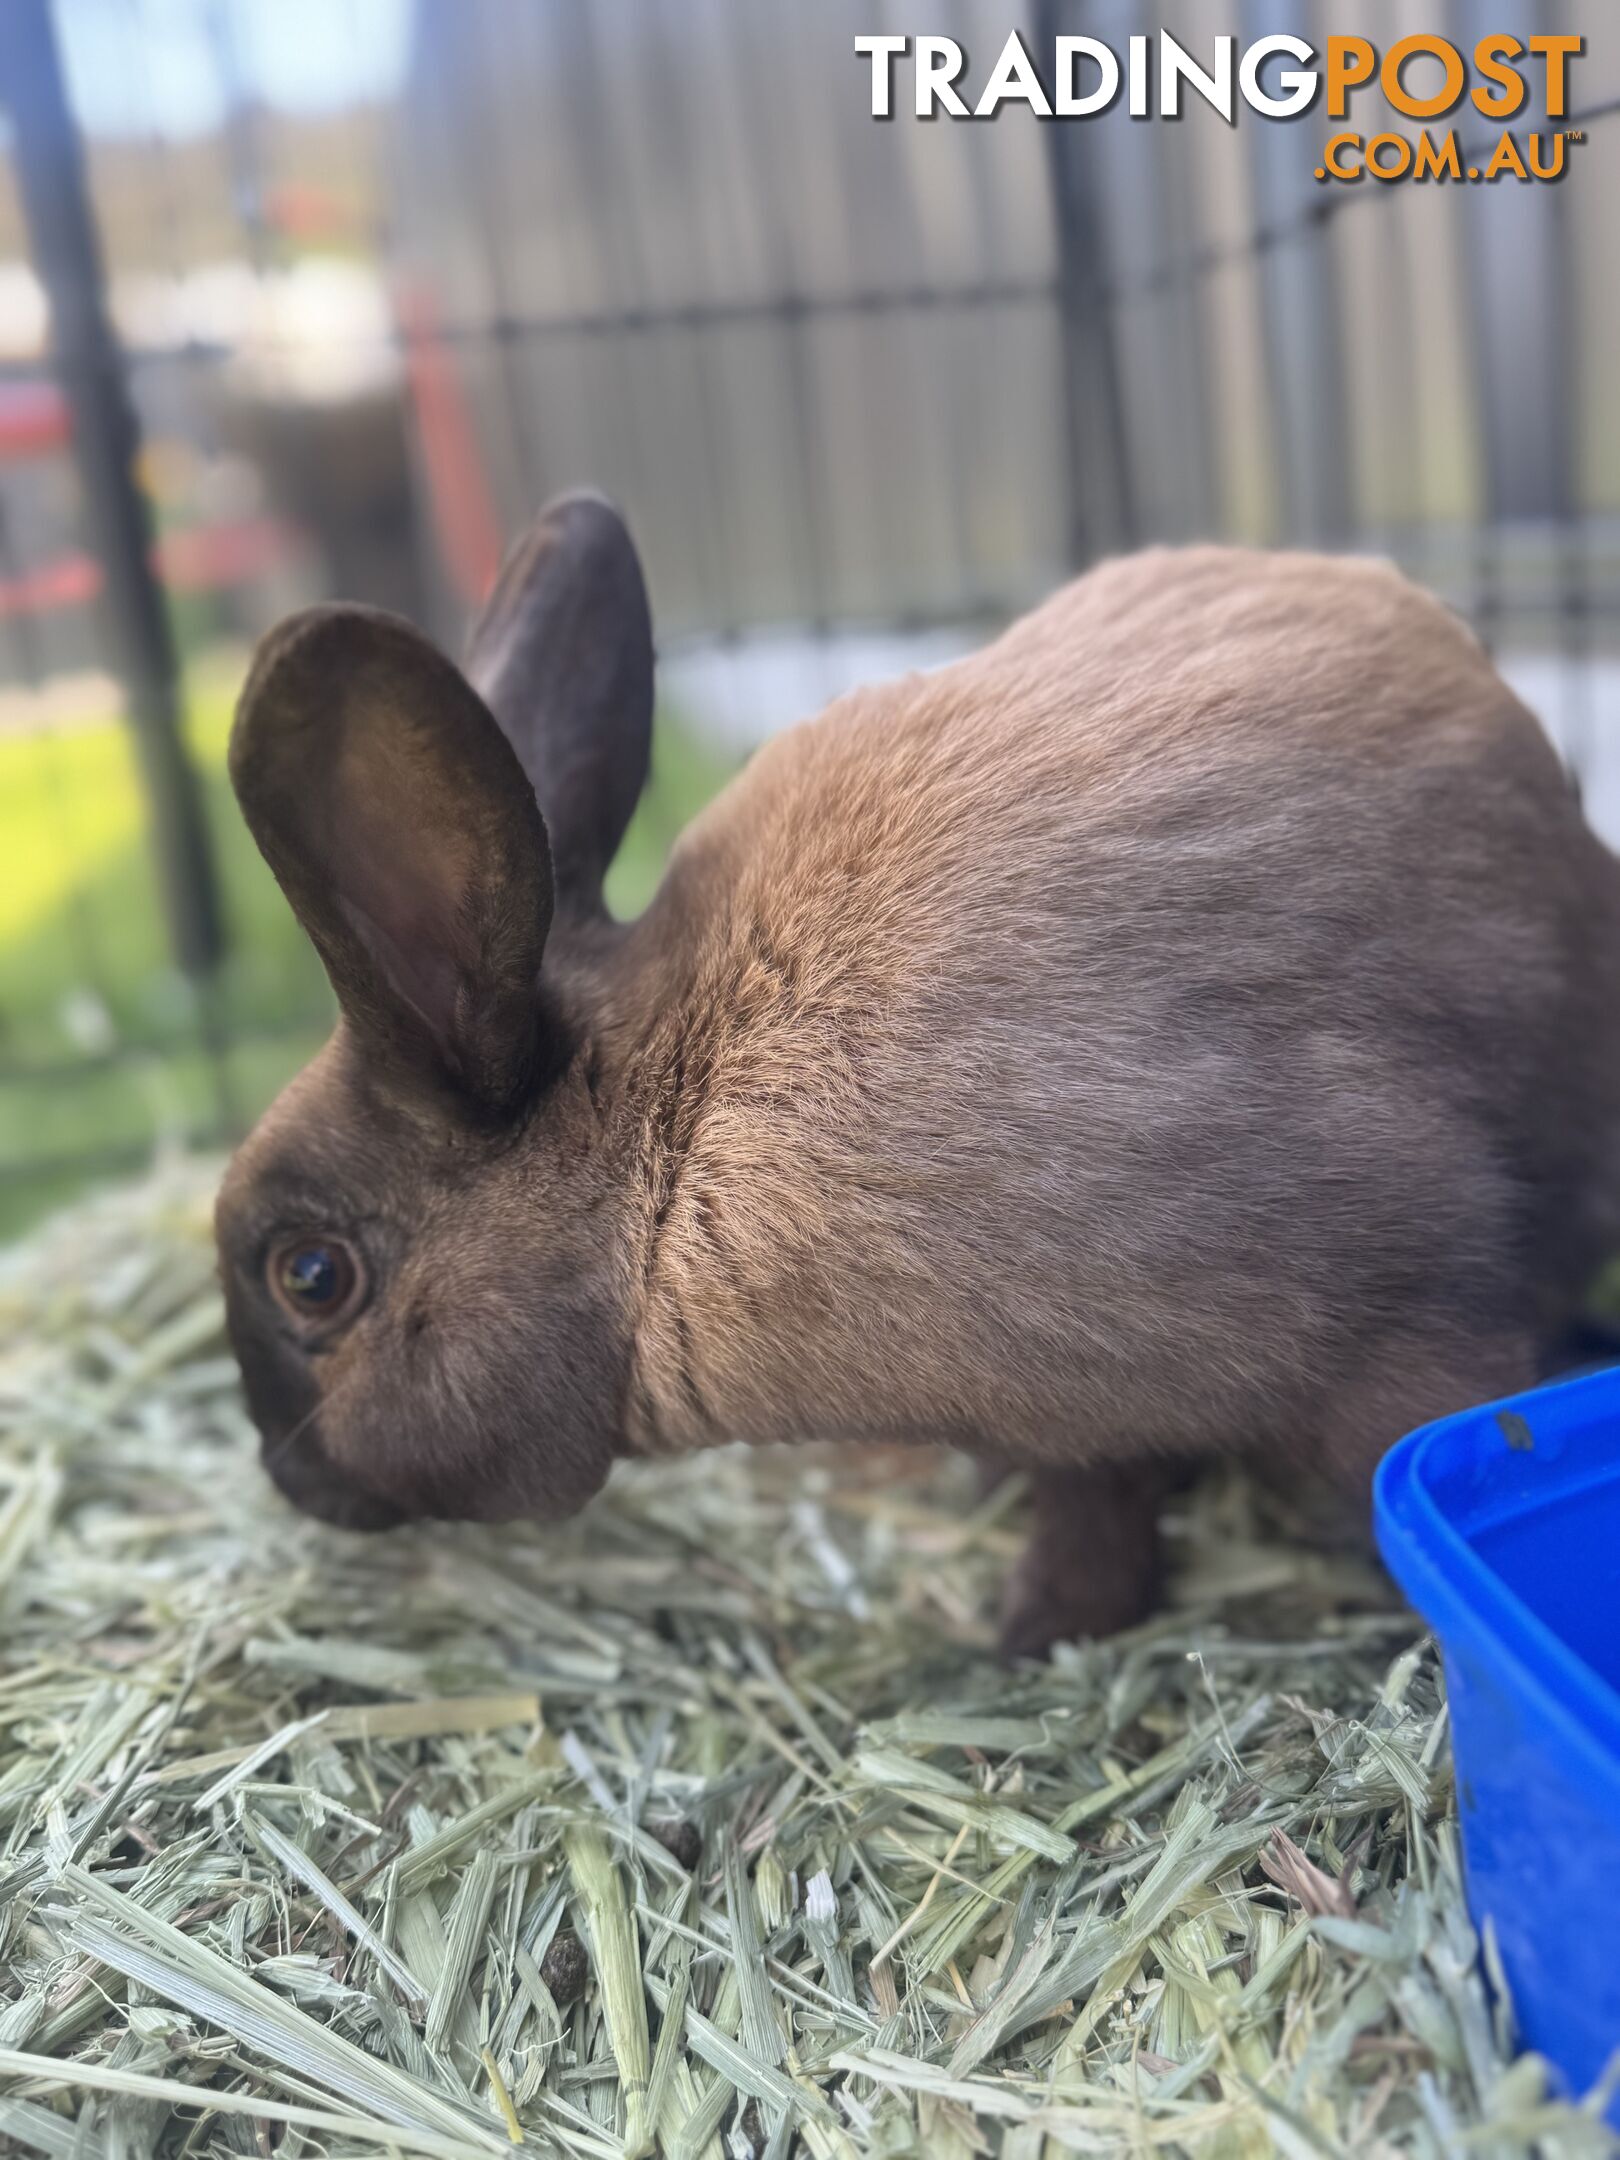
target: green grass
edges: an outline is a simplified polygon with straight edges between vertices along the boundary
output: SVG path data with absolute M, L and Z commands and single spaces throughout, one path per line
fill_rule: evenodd
M 221 881 L 228 950 L 206 1014 L 228 1047 L 218 1061 L 206 1049 L 197 995 L 170 960 L 138 778 L 125 727 L 112 719 L 1 735 L 0 739 L 0 1094 L 0 1236 L 11 1235 L 120 1159 L 137 1161 L 166 1139 L 182 1139 L 248 1122 L 318 1045 L 330 1024 L 330 999 L 322 972 L 245 831 L 225 777 L 224 755 L 241 662 L 199 668 L 190 684 L 187 726 Z M 610 878 L 610 898 L 619 913 L 635 913 L 650 897 L 673 837 L 725 779 L 730 767 L 676 719 L 660 716 L 653 778 Z

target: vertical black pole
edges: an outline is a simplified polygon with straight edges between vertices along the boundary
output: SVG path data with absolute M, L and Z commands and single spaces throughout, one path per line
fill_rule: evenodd
M 1136 545 L 1138 524 L 1126 431 L 1124 395 L 1116 348 L 1105 244 L 1082 154 L 1086 125 L 1055 119 L 1043 127 L 1056 237 L 1059 321 L 1067 479 L 1067 551 L 1071 568 L 1079 569 L 1109 549 Z M 1041 0 L 1035 12 L 1039 51 L 1054 54 L 1056 35 L 1066 26 L 1062 0 Z
M 70 114 L 48 0 L 4 0 L 0 7 L 0 91 L 10 115 L 15 164 L 35 265 L 48 297 L 56 368 L 70 409 L 74 453 L 94 545 L 104 577 L 104 602 L 150 806 L 160 879 L 174 954 L 192 979 L 207 978 L 221 954 L 221 934 L 216 882 L 200 797 L 182 742 L 176 654 L 151 557 L 152 531 L 148 506 L 135 477 L 138 429 L 105 299 L 103 268 L 77 129 Z

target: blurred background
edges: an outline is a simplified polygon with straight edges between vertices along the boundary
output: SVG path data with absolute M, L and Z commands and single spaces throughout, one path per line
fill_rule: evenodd
M 511 535 L 551 492 L 589 483 L 625 506 L 647 563 L 663 657 L 655 778 L 611 887 L 622 911 L 643 904 L 672 835 L 757 740 L 856 681 L 948 659 L 1099 554 L 1205 535 L 1387 552 L 1467 614 L 1570 757 L 1597 823 L 1620 841 L 1620 241 L 1620 14 L 1609 1 L 1174 5 L 946 0 L 915 6 L 727 0 L 3 0 L 0 49 L 0 1236 L 76 1188 L 180 1141 L 228 1141 L 322 1038 L 325 984 L 244 835 L 222 774 L 230 711 L 251 641 L 285 610 L 327 594 L 367 599 L 417 616 L 454 648 Z M 1124 37 L 1162 23 L 1206 62 L 1214 33 L 1397 36 L 1578 30 L 1567 177 L 1557 185 L 1317 185 L 1325 118 L 1226 125 L 1196 101 L 1181 122 L 1038 123 L 1016 105 L 989 123 L 872 122 L 861 31 L 945 31 L 965 45 L 975 86 L 1015 26 L 1042 65 L 1061 31 Z M 1383 125 L 1377 95 L 1359 93 L 1355 125 Z

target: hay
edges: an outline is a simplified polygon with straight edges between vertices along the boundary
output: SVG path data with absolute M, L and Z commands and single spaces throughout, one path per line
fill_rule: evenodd
M 1176 2154 L 1599 2153 L 1608 2144 L 1593 2115 L 1553 2104 L 1486 1994 L 1459 1893 L 1442 1698 L 1434 1653 L 1365 1563 L 1299 1557 L 1233 1483 L 1186 1504 L 1176 1610 L 1127 1637 L 1009 1677 L 988 1654 L 997 1581 L 1016 1542 L 1014 1493 L 977 1505 L 962 1475 L 912 1458 L 726 1456 L 623 1474 L 580 1522 L 553 1533 L 436 1529 L 355 1541 L 296 1519 L 264 1485 L 220 1335 L 202 1168 L 182 1166 L 58 1221 L 8 1260 L 0 1294 L 0 2046 L 0 2145 L 50 2154 L 497 2154 L 515 2143 L 590 2160 L 655 2149 L 681 2160 L 746 2155 Z

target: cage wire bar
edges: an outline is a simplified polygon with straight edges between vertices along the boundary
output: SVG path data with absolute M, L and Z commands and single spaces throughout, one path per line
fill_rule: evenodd
M 592 223 L 568 242 L 597 254 L 559 305 L 536 304 L 513 258 L 530 146 L 513 142 L 499 74 L 522 65 L 457 9 L 468 28 L 435 172 L 462 255 L 476 259 L 483 303 L 414 314 L 395 213 L 404 182 L 397 169 L 381 190 L 374 249 L 391 282 L 385 338 L 405 370 L 460 369 L 507 501 L 489 512 L 500 526 L 559 482 L 605 481 L 637 506 L 662 504 L 675 471 L 692 483 L 679 515 L 692 596 L 664 651 L 740 646 L 774 623 L 829 641 L 850 626 L 905 633 L 994 622 L 1037 595 L 1019 584 L 1038 564 L 984 580 L 977 504 L 947 457 L 925 500 L 883 485 L 879 454 L 889 432 L 922 425 L 947 446 L 977 424 L 962 342 L 1045 324 L 1055 349 L 1056 571 L 1150 540 L 1217 528 L 1208 295 L 1221 278 L 1249 285 L 1276 436 L 1277 536 L 1314 545 L 1380 545 L 1462 605 L 1491 644 L 1531 605 L 1556 639 L 1565 750 L 1578 776 L 1594 745 L 1589 662 L 1620 595 L 1580 486 L 1578 340 L 1568 333 L 1577 271 L 1565 183 L 1531 190 L 1553 226 L 1543 265 L 1559 394 L 1545 402 L 1557 447 L 1529 557 L 1491 324 L 1500 304 L 1477 232 L 1462 251 L 1463 309 L 1478 398 L 1473 447 L 1482 483 L 1474 529 L 1447 536 L 1409 459 L 1400 513 L 1372 532 L 1354 506 L 1340 313 L 1350 302 L 1335 239 L 1352 221 L 1383 222 L 1393 289 L 1404 295 L 1383 369 L 1389 423 L 1408 445 L 1423 435 L 1417 300 L 1423 277 L 1395 188 L 1317 186 L 1294 127 L 1248 128 L 1248 216 L 1239 231 L 1210 231 L 1197 186 L 1164 136 L 1124 148 L 1087 126 L 1041 125 L 1039 150 L 1053 241 L 1049 265 L 980 263 L 973 276 L 862 277 L 827 284 L 764 134 L 775 98 L 761 29 L 735 39 L 730 185 L 745 190 L 767 282 L 758 289 L 671 291 L 657 279 L 643 214 L 606 165 L 617 122 L 598 13 L 569 7 L 562 47 Z M 150 524 L 132 477 L 133 421 L 123 379 L 223 369 L 230 355 L 197 339 L 117 342 L 105 303 L 79 145 L 50 40 L 49 0 L 7 0 L 0 12 L 0 61 L 13 107 L 12 159 L 27 207 L 37 269 L 51 296 L 56 362 L 72 414 L 74 452 L 149 790 L 149 817 L 178 958 L 198 991 L 194 1012 L 221 1083 L 196 1139 L 222 1138 L 235 1120 L 210 985 L 228 943 L 178 716 L 178 668 L 150 562 Z M 769 376 L 782 439 L 770 447 L 783 483 L 780 598 L 761 608 L 751 586 L 750 520 L 727 464 L 728 392 L 743 365 Z M 897 565 L 867 614 L 823 435 L 829 371 L 847 383 L 872 334 L 915 362 L 904 394 L 876 369 L 854 405 L 872 469 L 855 560 Z M 211 8 L 227 94 L 224 133 L 243 260 L 265 268 L 263 111 L 230 38 L 230 6 Z M 591 364 L 576 439 L 587 469 L 553 472 L 534 384 L 558 382 L 583 353 Z M 1034 0 L 1029 40 L 1043 74 L 1056 35 L 1099 25 L 1075 0 Z M 681 80 L 671 80 L 658 154 L 677 167 L 703 121 Z M 476 545 L 459 586 L 418 522 L 445 628 L 488 563 Z M 1169 513 L 1143 436 L 1170 424 L 1188 450 Z M 1126 157 L 1148 245 L 1126 253 L 1109 159 Z M 649 432 L 654 398 L 676 380 L 690 424 L 673 450 Z M 1620 127 L 1620 97 L 1597 98 L 1563 118 L 1568 128 Z M 419 504 L 433 489 L 418 423 L 409 437 Z M 42 1175 L 39 1163 L 5 1160 L 0 1183 Z M 17 624 L 22 672 L 35 675 L 26 610 Z M 430 149 L 413 114 L 412 163 Z M 9 540 L 0 485 L 0 574 Z M 20 1071 L 0 1053 L 0 1083 Z

